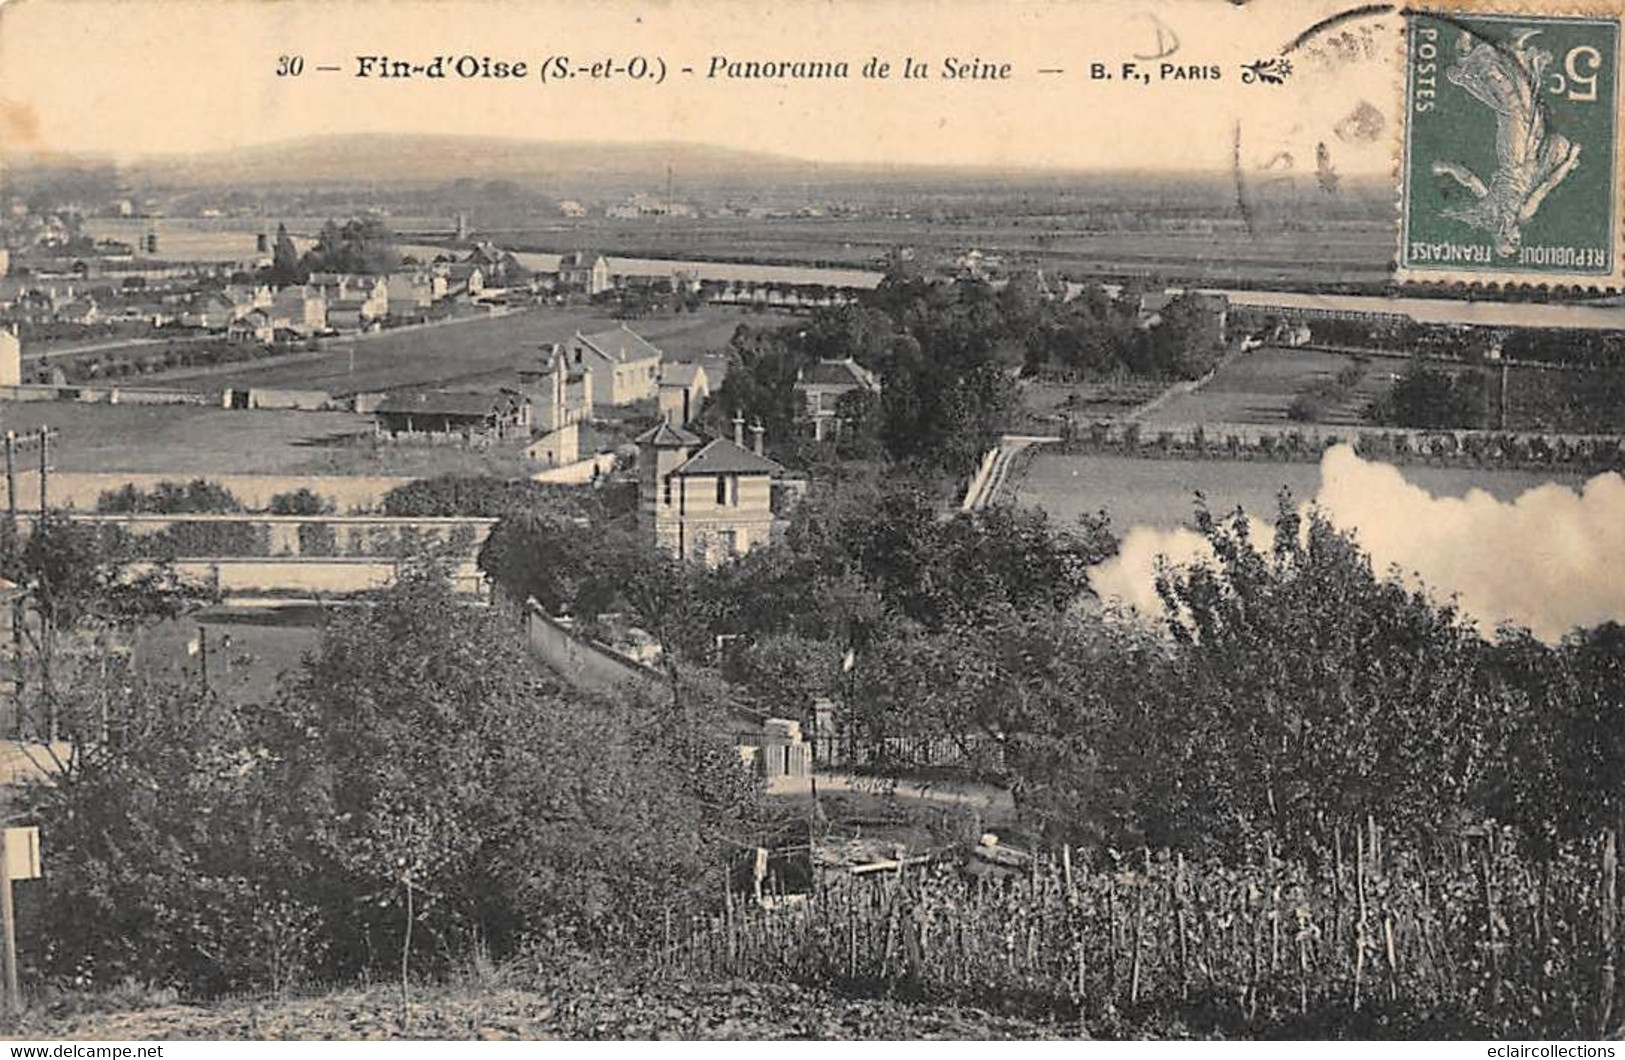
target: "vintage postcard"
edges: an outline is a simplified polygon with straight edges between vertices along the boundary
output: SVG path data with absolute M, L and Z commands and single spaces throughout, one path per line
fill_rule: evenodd
M 0 3 L 0 934 L 0 1031 L 36 1056 L 176 1057 L 241 1041 L 566 1039 L 913 1040 L 1229 1041 L 1283 1056 L 1287 1040 L 1465 1041 L 1501 1057 L 1610 1057 L 1625 1027 L 1620 841 L 1625 799 L 1625 297 L 1620 0 L 605 0 L 12 0 Z

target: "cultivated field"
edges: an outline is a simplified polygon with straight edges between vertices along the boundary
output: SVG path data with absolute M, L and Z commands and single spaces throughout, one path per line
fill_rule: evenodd
M 1067 524 L 1080 516 L 1106 509 L 1119 533 L 1137 525 L 1168 529 L 1191 525 L 1197 491 L 1203 492 L 1210 510 L 1219 513 L 1239 507 L 1266 521 L 1275 514 L 1277 493 L 1285 487 L 1297 500 L 1311 500 L 1320 486 L 1320 470 L 1317 464 L 1214 460 L 1144 459 L 1107 455 L 1070 455 L 1039 450 L 1008 491 L 1017 503 L 1042 508 L 1055 520 Z M 1555 480 L 1575 487 L 1584 479 L 1529 471 L 1409 466 L 1401 468 L 1406 479 L 1438 496 L 1462 496 L 1470 489 L 1481 489 L 1506 502 L 1530 489 Z
M 670 221 L 613 221 L 599 218 L 558 222 L 490 233 L 500 244 L 521 249 L 558 252 L 587 246 L 612 256 L 813 264 L 871 269 L 898 245 L 913 247 L 920 256 L 953 255 L 968 247 L 1007 254 L 1025 263 L 1074 276 L 1146 276 L 1216 285 L 1239 285 L 1331 283 L 1374 287 L 1386 283 L 1393 242 L 1392 226 L 1385 220 L 1343 220 L 1302 230 L 1269 225 L 1250 233 L 1239 220 L 1221 215 L 1197 219 L 1186 231 L 1102 231 L 1088 217 L 1064 216 L 933 218 L 923 212 L 912 218 L 803 219 Z M 1103 219 L 1113 226 L 1121 223 L 1120 208 Z
M 583 308 L 542 308 L 482 319 L 389 331 L 329 345 L 322 359 L 291 364 L 244 365 L 239 371 L 174 380 L 174 386 L 207 391 L 253 388 L 319 389 L 338 394 L 440 385 L 465 386 L 515 382 L 514 371 L 522 359 L 534 357 L 541 344 L 566 340 L 577 330 L 589 333 L 619 326 L 620 322 L 599 310 Z M 664 314 L 626 323 L 665 352 L 668 359 L 684 360 L 724 349 L 736 326 L 750 318 L 740 310 L 714 308 L 691 314 Z
M 1147 423 L 1193 424 L 1230 422 L 1270 424 L 1288 422 L 1287 411 L 1294 398 L 1318 383 L 1332 379 L 1352 358 L 1338 354 L 1311 350 L 1266 348 L 1237 356 L 1220 367 L 1213 379 L 1197 392 L 1176 396 L 1146 416 Z M 1403 369 L 1403 361 L 1377 359 L 1372 362 L 1362 383 L 1338 415 L 1328 417 L 1328 422 L 1357 422 L 1364 406 L 1390 381 L 1389 374 Z

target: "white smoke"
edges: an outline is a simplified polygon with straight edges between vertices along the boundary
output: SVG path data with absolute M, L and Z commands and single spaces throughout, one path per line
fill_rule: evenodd
M 1615 472 L 1596 476 L 1577 491 L 1557 483 L 1544 484 L 1506 503 L 1477 488 L 1460 497 L 1436 497 L 1405 479 L 1398 467 L 1361 459 L 1350 446 L 1337 446 L 1324 455 L 1316 503 L 1334 525 L 1354 532 L 1380 576 L 1396 567 L 1408 583 L 1424 583 L 1436 598 L 1454 597 L 1463 612 L 1487 632 L 1503 621 L 1525 627 L 1544 641 L 1556 641 L 1573 629 L 1625 618 L 1625 479 Z M 1163 614 L 1153 583 L 1156 560 L 1161 556 L 1176 564 L 1213 559 L 1207 540 L 1192 531 L 1135 527 L 1125 536 L 1119 555 L 1093 568 L 1091 582 L 1103 600 L 1120 602 L 1151 618 Z M 1255 544 L 1265 549 L 1273 539 L 1272 526 L 1249 518 Z

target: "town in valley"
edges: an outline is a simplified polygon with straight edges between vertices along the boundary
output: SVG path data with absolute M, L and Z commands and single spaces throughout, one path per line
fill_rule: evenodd
M 196 158 L 32 160 L 0 173 L 0 406 L 8 504 L 0 519 L 0 782 L 40 864 L 12 862 L 24 1036 L 785 1037 L 1589 1037 L 1618 1033 L 1617 829 L 1625 799 L 1625 595 L 1616 561 L 1625 511 L 1625 302 L 1616 295 L 1395 286 L 1392 182 L 1303 178 L 1238 195 L 1227 175 L 840 168 L 695 146 L 558 145 L 381 135 L 287 142 Z M 1215 81 L 1219 66 L 1146 62 L 1120 75 Z M 1008 62 L 948 59 L 940 78 L 1001 79 Z M 356 77 L 407 77 L 383 56 L 361 56 Z M 718 55 L 707 76 L 745 77 Z

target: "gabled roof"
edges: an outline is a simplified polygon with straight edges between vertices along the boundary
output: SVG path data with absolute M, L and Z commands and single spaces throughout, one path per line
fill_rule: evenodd
M 662 385 L 688 387 L 695 386 L 704 370 L 702 365 L 690 362 L 666 362 L 662 365 L 659 380 Z
M 634 441 L 640 445 L 649 444 L 657 448 L 682 448 L 700 445 L 701 438 L 681 427 L 673 425 L 664 420 L 655 427 L 638 436 Z
M 402 414 L 418 413 L 443 415 L 488 416 L 515 403 L 510 395 L 469 392 L 435 391 L 418 391 L 414 392 L 390 394 L 376 407 L 375 412 Z
M 577 250 L 566 254 L 560 259 L 560 268 L 594 268 L 603 256 L 593 252 Z
M 663 355 L 661 351 L 622 324 L 619 328 L 587 335 L 577 332 L 576 340 L 590 347 L 605 358 L 621 364 L 659 358 Z
M 809 385 L 819 385 L 878 388 L 878 383 L 873 373 L 849 357 L 841 360 L 821 360 L 801 371 L 797 382 Z
M 682 476 L 697 476 L 727 474 L 754 474 L 779 475 L 785 469 L 775 461 L 759 455 L 727 439 L 717 438 L 708 443 L 671 473 Z
M 322 297 L 321 291 L 317 288 L 307 285 L 295 285 L 282 288 L 275 292 L 273 297 L 276 304 L 282 304 L 290 302 L 297 302 L 302 303 L 309 299 Z

